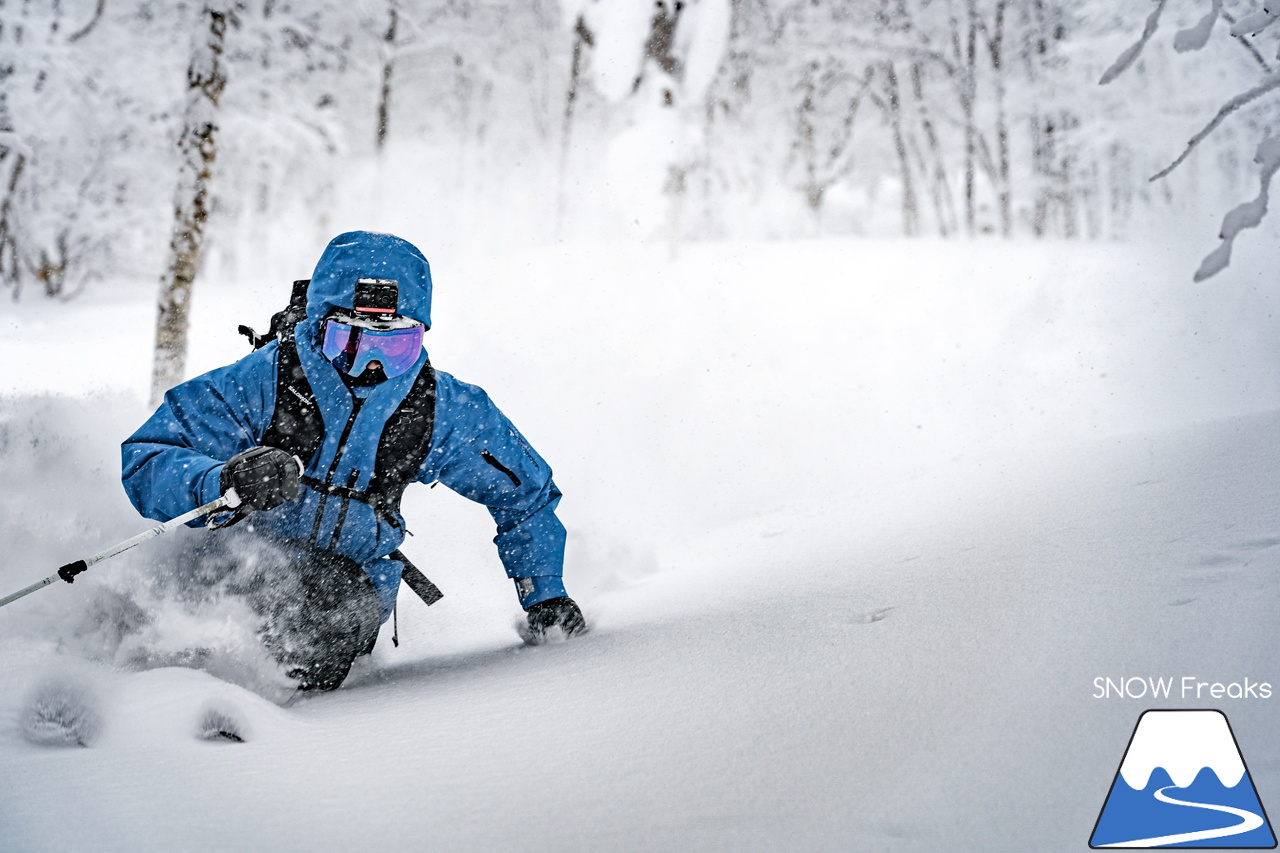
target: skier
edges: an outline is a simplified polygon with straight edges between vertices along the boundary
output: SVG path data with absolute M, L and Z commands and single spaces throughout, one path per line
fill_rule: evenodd
M 340 686 L 356 656 L 371 651 L 380 625 L 391 615 L 402 578 L 434 589 L 397 549 L 406 534 L 399 498 L 409 482 L 441 483 L 488 508 L 498 527 L 495 542 L 507 575 L 513 579 L 534 642 L 559 632 L 568 638 L 586 631 L 586 622 L 561 582 L 565 532 L 554 511 L 561 497 L 548 465 L 481 390 L 433 368 L 421 341 L 430 323 L 431 279 L 429 265 L 417 248 L 397 236 L 351 231 L 330 241 L 305 288 L 305 316 L 297 285 L 292 309 L 274 317 L 271 336 L 255 339 L 255 352 L 171 389 L 155 413 L 122 447 L 123 486 L 140 514 L 163 522 L 224 495 L 235 512 L 215 516 L 186 556 L 196 576 L 243 569 L 256 580 L 239 586 L 263 621 L 261 639 L 302 690 L 328 690 Z M 221 532 L 251 514 L 251 523 Z

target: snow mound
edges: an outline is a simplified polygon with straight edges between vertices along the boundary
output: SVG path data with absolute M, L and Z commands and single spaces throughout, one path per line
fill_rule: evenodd
M 40 686 L 30 701 L 22 722 L 22 731 L 27 740 L 34 744 L 59 746 L 66 745 L 90 746 L 102 730 L 102 719 L 96 708 L 96 699 L 86 687 L 63 681 L 50 681 Z
M 239 709 L 225 699 L 221 701 L 211 701 L 202 709 L 197 726 L 197 736 L 204 740 L 242 743 L 250 739 L 249 730 Z

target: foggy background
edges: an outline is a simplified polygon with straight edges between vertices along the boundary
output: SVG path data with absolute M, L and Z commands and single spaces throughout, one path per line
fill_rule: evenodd
M 677 247 L 695 242 L 832 236 L 1071 239 L 1084 244 L 1185 231 L 1208 253 L 1222 213 L 1257 190 L 1254 150 L 1274 115 L 1274 98 L 1261 97 L 1230 117 L 1169 179 L 1148 183 L 1227 100 L 1267 78 L 1276 62 L 1273 32 L 1232 38 L 1229 25 L 1255 11 L 1252 0 L 1227 1 L 1201 50 L 1189 53 L 1184 35 L 1212 10 L 1209 2 L 1113 3 L 1084 0 L 748 0 L 505 2 L 135 2 L 131 0 L 7 0 L 0 12 L 0 282 L 13 297 L 69 296 L 86 289 L 159 282 L 170 263 L 175 211 L 198 188 L 207 195 L 199 281 L 304 278 L 324 241 L 351 226 L 411 232 L 429 256 L 458 246 L 497 256 L 515 244 L 631 239 Z M 1160 28 L 1134 65 L 1107 86 L 1097 85 L 1104 72 L 1142 33 L 1146 16 L 1160 6 Z M 179 142 L 201 123 L 209 125 L 210 175 L 196 184 Z M 216 60 L 222 82 L 215 105 L 199 98 L 189 83 Z M 209 33 L 221 21 L 215 52 Z

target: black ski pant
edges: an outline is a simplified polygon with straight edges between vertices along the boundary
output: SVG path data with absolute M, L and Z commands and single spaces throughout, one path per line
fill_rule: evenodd
M 204 531 L 189 554 L 194 558 L 187 564 L 187 589 L 194 593 L 214 585 L 245 600 L 261 620 L 256 632 L 262 643 L 303 691 L 336 689 L 346 677 L 355 658 L 372 651 L 380 626 L 381 606 L 371 580 L 357 562 L 343 555 L 317 550 L 303 544 L 277 541 L 245 529 Z

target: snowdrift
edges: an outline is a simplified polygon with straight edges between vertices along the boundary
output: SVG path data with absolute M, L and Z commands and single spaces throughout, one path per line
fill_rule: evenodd
M 1135 673 L 1268 676 L 1280 537 L 1276 520 L 1280 378 L 1270 360 L 1279 336 L 1265 283 L 1238 270 L 1212 293 L 1178 286 L 1179 259 L 1122 246 L 818 242 L 690 247 L 674 259 L 638 247 L 558 247 L 491 258 L 433 256 L 438 302 L 428 347 L 437 366 L 484 386 L 555 466 L 571 540 L 566 582 L 595 626 L 583 640 L 527 649 L 512 628 L 519 609 L 493 552 L 485 511 L 439 489 L 408 492 L 409 554 L 447 593 L 429 610 L 405 596 L 399 649 L 386 640 L 337 693 L 278 708 L 270 663 L 255 658 L 233 600 L 183 601 L 170 581 L 177 541 L 152 544 L 0 611 L 0 829 L 6 849 L 545 849 L 549 839 L 561 849 L 1074 849 L 1084 845 L 1139 707 L 1091 699 L 1094 676 Z M 73 354 L 43 350 L 20 305 L 0 353 L 16 366 L 0 389 L 1 585 L 15 589 L 143 527 L 118 487 L 118 443 L 148 414 L 137 398 L 146 377 L 104 369 L 113 345 L 127 362 L 131 338 L 86 339 Z M 203 290 L 196 299 L 195 369 L 207 369 L 240 355 L 237 306 L 276 304 L 288 283 L 247 283 Z M 100 717 L 87 748 L 30 743 L 28 710 L 66 684 Z M 211 706 L 243 724 L 245 743 L 210 743 L 195 736 Z M 1262 801 L 1276 798 L 1274 747 L 1246 744 Z M 1263 702 L 1229 710 L 1239 732 L 1274 718 Z M 46 804 L 76 792 L 75 813 L 55 821 Z M 63 310 L 85 320 L 101 307 L 92 294 Z M 111 308 L 146 317 L 144 297 Z

